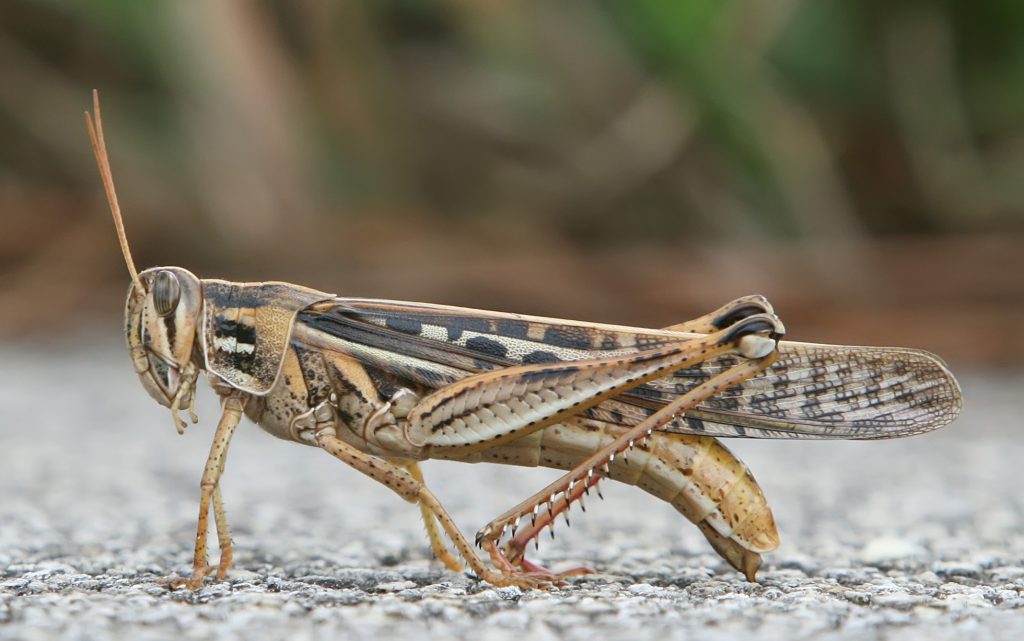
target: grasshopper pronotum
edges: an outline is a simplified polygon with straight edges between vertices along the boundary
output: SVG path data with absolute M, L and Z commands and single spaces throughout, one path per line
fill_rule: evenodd
M 781 341 L 785 328 L 763 296 L 745 296 L 697 319 L 657 330 L 536 317 L 427 304 L 341 297 L 282 282 L 241 283 L 199 278 L 180 267 L 156 267 L 137 273 L 128 247 L 105 146 L 97 92 L 93 93 L 95 121 L 86 113 L 88 128 L 131 280 L 126 306 L 126 337 L 136 372 L 149 395 L 170 410 L 177 431 L 185 429 L 178 412 L 187 410 L 194 424 L 194 386 L 204 370 L 224 409 L 202 477 L 198 526 L 192 577 L 179 582 L 195 590 L 214 569 L 207 564 L 208 513 L 212 502 L 221 555 L 215 576 L 224 578 L 232 562 L 232 546 L 219 484 L 230 439 L 243 414 L 275 436 L 322 449 L 419 505 L 434 554 L 452 571 L 462 571 L 460 556 L 477 576 L 495 585 L 544 586 L 585 568 L 556 574 L 525 559 L 526 545 L 579 502 L 605 478 L 636 486 L 666 501 L 697 525 L 717 552 L 752 581 L 765 553 L 779 545 L 773 515 L 749 470 L 714 437 L 878 439 L 910 435 L 944 426 L 958 415 L 962 398 L 956 380 L 937 356 L 911 349 L 833 346 Z M 557 468 L 569 472 L 481 529 L 475 543 L 487 553 L 490 563 L 478 554 L 425 484 L 417 462 L 431 458 Z M 458 557 L 445 546 L 442 533 L 454 544 Z

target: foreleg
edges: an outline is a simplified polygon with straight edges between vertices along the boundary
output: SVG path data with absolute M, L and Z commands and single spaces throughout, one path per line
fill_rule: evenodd
M 178 581 L 173 585 L 184 585 L 193 590 L 198 589 L 206 578 L 214 569 L 208 565 L 207 541 L 209 525 L 209 514 L 211 501 L 213 502 L 215 519 L 221 555 L 217 573 L 217 578 L 224 578 L 231 564 L 233 556 L 231 540 L 219 487 L 219 481 L 224 469 L 227 453 L 233 433 L 241 419 L 243 408 L 242 400 L 236 395 L 231 395 L 224 398 L 222 415 L 218 424 L 208 458 L 202 475 L 196 541 L 194 550 L 193 573 L 189 579 Z

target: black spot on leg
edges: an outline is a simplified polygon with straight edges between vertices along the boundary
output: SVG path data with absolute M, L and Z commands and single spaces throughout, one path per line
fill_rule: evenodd
M 530 371 L 524 372 L 519 376 L 520 380 L 526 383 L 530 383 L 536 381 L 541 381 L 552 378 L 564 377 L 581 371 L 579 367 L 568 363 L 566 366 L 560 368 L 546 369 L 538 371 Z
M 768 312 L 767 310 L 760 302 L 748 302 L 731 309 L 711 321 L 711 325 L 719 330 L 723 329 L 736 323 L 743 319 L 756 314 Z

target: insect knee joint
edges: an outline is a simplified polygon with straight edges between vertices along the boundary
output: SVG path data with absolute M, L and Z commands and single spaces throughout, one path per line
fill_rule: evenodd
M 754 359 L 761 358 L 771 353 L 776 349 L 777 343 L 785 333 L 785 329 L 780 320 L 773 314 L 757 314 L 744 318 L 732 326 L 719 340 L 719 344 L 734 343 L 739 354 L 745 358 Z

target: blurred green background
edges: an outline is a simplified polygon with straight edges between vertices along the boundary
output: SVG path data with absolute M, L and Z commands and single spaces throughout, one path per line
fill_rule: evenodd
M 776 0 L 537 2 L 395 0 L 334 2 L 4 0 L 0 21 L 0 330 L 7 339 L 42 340 L 99 327 L 116 332 L 127 280 L 82 121 L 93 87 L 102 92 L 108 147 L 138 265 L 179 264 L 199 274 L 241 280 L 289 280 L 340 294 L 410 299 L 630 324 L 667 325 L 701 313 L 745 292 L 769 295 L 795 340 L 903 344 L 936 350 L 957 365 L 1013 365 L 1024 361 L 1024 2 Z

